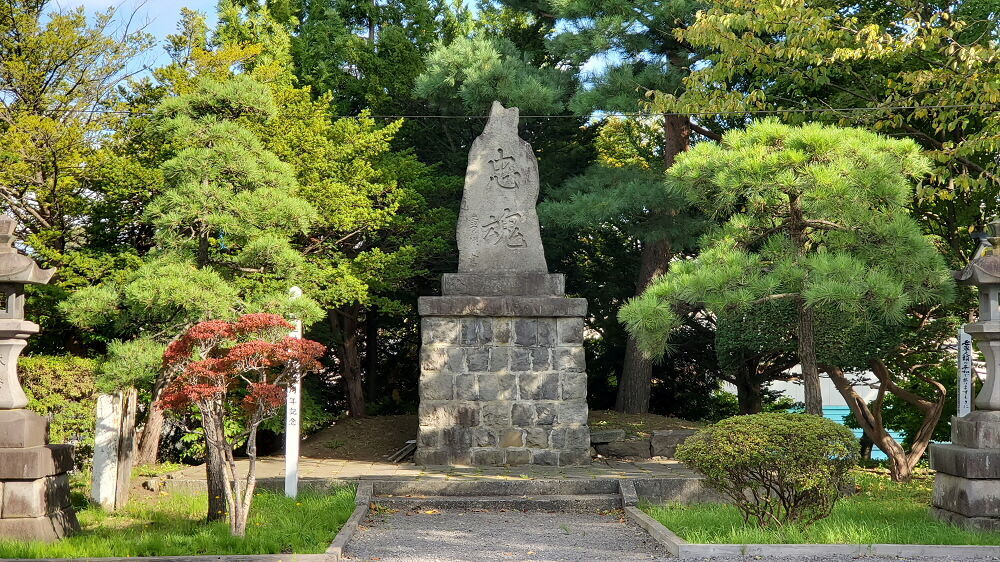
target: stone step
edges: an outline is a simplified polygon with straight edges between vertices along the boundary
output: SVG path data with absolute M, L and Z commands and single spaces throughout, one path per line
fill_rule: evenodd
M 568 480 L 485 480 L 463 481 L 424 480 L 414 481 L 373 481 L 375 495 L 396 496 L 418 495 L 423 496 L 504 496 L 577 495 L 600 494 L 613 494 L 618 492 L 617 479 L 572 479 Z
M 468 509 L 535 511 L 603 510 L 618 509 L 622 507 L 622 496 L 617 494 L 549 495 L 519 496 L 506 495 L 498 496 L 374 496 L 372 502 L 377 505 L 399 509 Z

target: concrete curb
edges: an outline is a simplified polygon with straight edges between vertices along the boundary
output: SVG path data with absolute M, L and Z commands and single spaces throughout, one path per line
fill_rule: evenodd
M 627 517 L 647 531 L 653 539 L 665 546 L 672 555 L 679 557 L 681 556 L 681 545 L 685 546 L 689 544 L 650 516 L 634 505 L 628 505 L 624 507 L 624 511 Z
M 342 527 L 325 553 L 326 560 L 337 562 L 343 560 L 343 550 L 351 539 L 361 523 L 368 515 L 373 495 L 373 483 L 369 481 L 362 481 L 358 483 L 355 501 L 356 506 L 351 516 Z
M 955 558 L 1000 557 L 1000 546 L 956 545 L 871 544 L 707 544 L 689 543 L 681 538 L 637 507 L 627 505 L 624 510 L 627 517 L 645 529 L 653 539 L 666 547 L 671 554 L 679 558 L 702 558 L 722 556 L 829 556 L 836 555 L 859 556 L 887 556 L 907 558 L 914 557 L 944 557 Z

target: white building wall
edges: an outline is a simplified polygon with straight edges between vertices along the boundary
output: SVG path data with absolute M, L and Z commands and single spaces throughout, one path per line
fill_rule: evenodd
M 825 374 L 821 373 L 820 377 L 822 398 L 824 407 L 844 407 L 848 405 L 839 392 L 831 379 Z M 865 372 L 859 375 L 850 375 L 851 380 L 860 379 L 860 383 L 855 385 L 855 391 L 867 402 L 875 399 L 878 391 L 878 381 L 872 372 Z M 790 381 L 772 381 L 768 386 L 769 390 L 779 391 L 796 402 L 805 402 L 804 385 L 799 379 Z M 724 383 L 723 390 L 735 394 L 737 392 L 735 386 L 729 383 Z M 801 372 L 800 367 L 797 365 L 788 371 L 790 375 L 797 375 Z

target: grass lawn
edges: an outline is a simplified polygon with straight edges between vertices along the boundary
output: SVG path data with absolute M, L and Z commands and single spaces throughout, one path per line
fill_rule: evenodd
M 312 553 L 323 553 L 354 509 L 354 487 L 344 487 L 326 493 L 302 492 L 297 499 L 289 499 L 278 493 L 266 491 L 256 493 L 245 538 L 232 537 L 225 522 L 206 523 L 207 496 L 182 494 L 135 496 L 125 508 L 113 514 L 87 503 L 85 495 L 73 493 L 83 532 L 52 544 L 0 541 L 0 558 L 57 558 L 192 555 Z
M 893 483 L 884 472 L 856 471 L 856 482 L 859 489 L 858 494 L 838 501 L 831 516 L 805 529 L 791 528 L 761 529 L 752 524 L 746 525 L 737 509 L 730 505 L 708 504 L 689 505 L 641 505 L 643 510 L 685 540 L 692 543 L 750 544 L 792 544 L 815 543 L 866 544 L 937 544 L 1000 545 L 1000 533 L 969 532 L 932 519 L 928 513 L 934 474 L 927 472 L 921 473 L 909 484 Z

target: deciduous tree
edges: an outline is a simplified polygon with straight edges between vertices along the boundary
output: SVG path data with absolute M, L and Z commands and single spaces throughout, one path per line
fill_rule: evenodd
M 118 118 L 101 112 L 113 108 L 115 88 L 130 76 L 129 64 L 136 55 L 150 46 L 151 38 L 141 30 L 128 26 L 132 19 L 117 17 L 114 8 L 101 13 L 89 24 L 82 7 L 66 10 L 51 7 L 49 1 L 11 0 L 0 5 L 0 202 L 5 210 L 17 217 L 26 233 L 21 237 L 37 248 L 50 248 L 62 252 L 85 241 L 82 235 L 89 219 L 85 177 L 89 175 L 101 136 Z
M 165 407 L 179 411 L 194 405 L 200 413 L 208 447 L 224 460 L 225 474 L 223 491 L 228 508 L 230 532 L 235 536 L 243 537 L 256 484 L 256 439 L 258 426 L 283 405 L 286 390 L 298 377 L 320 369 L 324 346 L 314 341 L 289 336 L 292 325 L 279 316 L 271 314 L 248 314 L 232 322 L 206 321 L 195 325 L 169 345 L 163 357 L 165 369 L 175 373 L 161 400 Z M 226 433 L 227 416 L 236 409 L 244 419 L 245 434 L 232 439 Z M 234 443 L 246 439 L 248 467 L 245 474 L 240 474 L 234 455 Z
M 964 265 L 975 246 L 966 234 L 969 225 L 984 223 L 983 207 L 991 217 L 1000 187 L 1000 119 L 996 110 L 1000 100 L 1000 22 L 996 0 L 962 0 L 942 3 L 923 0 L 883 3 L 817 2 L 757 2 L 750 0 L 709 0 L 696 19 L 674 35 L 708 54 L 685 80 L 683 94 L 664 90 L 657 97 L 659 110 L 704 113 L 778 109 L 788 121 L 819 120 L 914 139 L 931 159 L 931 168 L 914 195 L 914 212 L 928 231 L 946 240 L 952 267 Z

